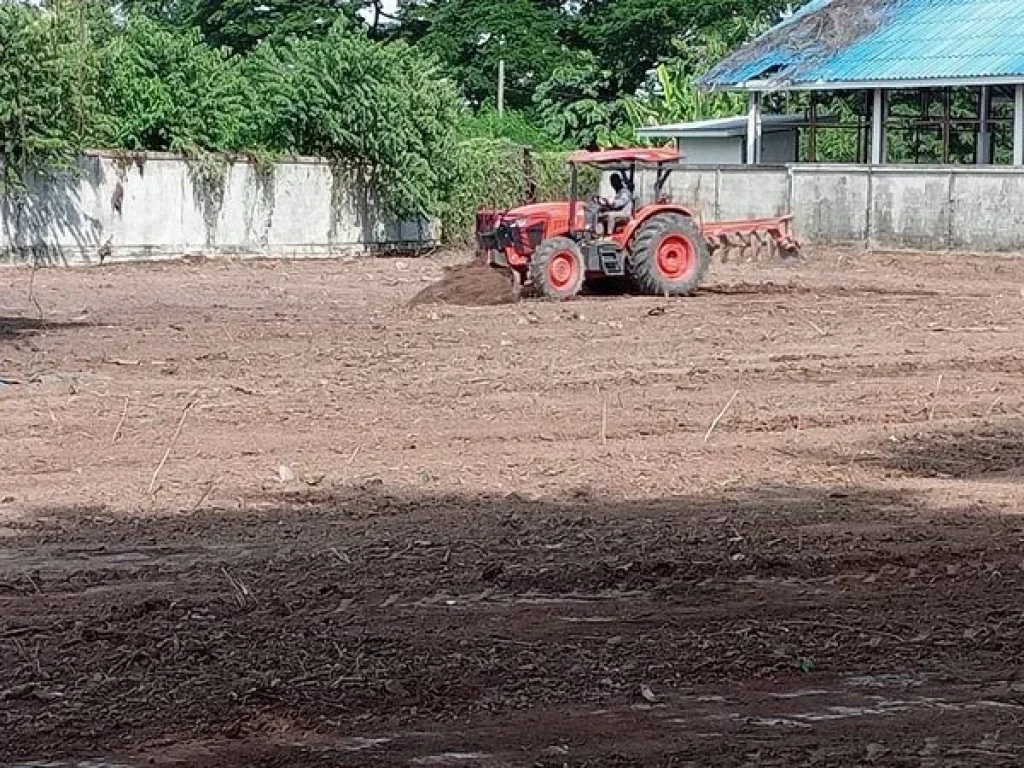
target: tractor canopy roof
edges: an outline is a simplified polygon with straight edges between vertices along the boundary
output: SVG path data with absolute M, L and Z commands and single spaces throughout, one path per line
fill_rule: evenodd
M 620 149 L 596 151 L 578 151 L 571 154 L 567 160 L 571 163 L 611 167 L 621 167 L 635 164 L 644 165 L 658 165 L 664 163 L 677 163 L 682 156 L 676 148 L 635 148 L 633 149 Z

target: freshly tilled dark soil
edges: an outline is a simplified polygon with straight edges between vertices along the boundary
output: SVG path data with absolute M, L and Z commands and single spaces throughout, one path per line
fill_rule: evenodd
M 476 262 L 447 267 L 441 280 L 427 287 L 414 297 L 410 303 L 412 306 L 428 304 L 448 304 L 458 306 L 490 306 L 513 303 L 517 300 L 511 273 Z
M 0 764 L 97 760 L 109 765 L 536 766 L 1015 766 L 1023 762 L 1024 550 L 1024 388 L 1024 262 L 995 258 L 846 254 L 793 268 L 716 266 L 707 292 L 681 301 L 627 296 L 464 308 L 453 304 L 406 308 L 423 284 L 443 277 L 435 261 L 208 263 L 36 273 L 42 320 L 25 296 L 27 272 L 7 271 L 0 297 L 0 469 Z

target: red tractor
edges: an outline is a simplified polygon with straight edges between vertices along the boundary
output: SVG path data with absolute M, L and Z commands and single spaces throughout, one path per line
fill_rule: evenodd
M 564 300 L 579 294 L 586 280 L 627 277 L 644 293 L 669 296 L 694 294 L 708 271 L 713 250 L 723 247 L 755 247 L 773 244 L 784 252 L 795 252 L 799 246 L 789 233 L 790 217 L 712 223 L 700 227 L 689 208 L 670 201 L 664 191 L 673 170 L 679 166 L 680 154 L 673 148 L 576 152 L 569 157 L 570 185 L 568 201 L 529 204 L 504 212 L 480 211 L 477 216 L 477 244 L 479 255 L 491 266 L 511 269 L 520 284 L 530 284 L 545 297 Z M 587 207 L 579 200 L 579 167 L 583 165 L 619 174 L 632 195 L 632 210 L 606 218 L 602 228 L 587 222 Z M 636 186 L 640 169 L 654 172 L 653 199 L 646 203 L 638 201 Z

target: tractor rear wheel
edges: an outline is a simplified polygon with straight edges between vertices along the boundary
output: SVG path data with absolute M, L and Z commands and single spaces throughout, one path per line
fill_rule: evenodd
M 585 276 L 585 267 L 582 253 L 577 243 L 567 237 L 555 237 L 543 241 L 536 248 L 531 258 L 529 269 L 529 276 L 535 288 L 545 297 L 560 300 L 570 299 L 578 294 L 582 288 Z
M 693 294 L 702 282 L 710 265 L 710 249 L 698 226 L 691 218 L 678 214 L 661 214 L 652 217 L 641 226 L 633 240 L 629 261 L 631 278 L 641 291 L 650 295 L 680 296 Z

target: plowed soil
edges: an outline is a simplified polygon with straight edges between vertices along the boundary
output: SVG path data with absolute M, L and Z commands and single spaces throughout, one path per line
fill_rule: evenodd
M 706 291 L 687 300 L 600 296 L 559 305 L 536 300 L 481 308 L 409 301 L 443 276 L 440 260 L 170 264 L 36 273 L 0 272 L 0 764 L 62 766 L 1019 766 L 1024 753 L 1024 259 L 818 252 L 797 266 L 716 265 Z
M 479 262 L 474 261 L 447 267 L 440 281 L 426 287 L 411 300 L 410 305 L 415 306 L 429 304 L 450 304 L 460 306 L 488 306 L 512 303 L 517 299 L 510 273 L 505 271 L 489 267 Z

